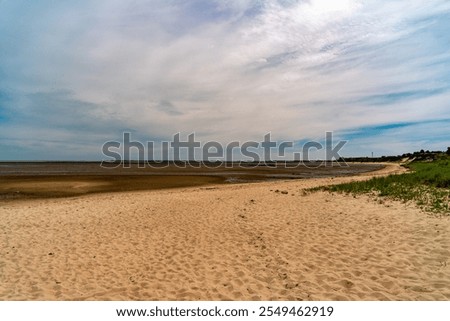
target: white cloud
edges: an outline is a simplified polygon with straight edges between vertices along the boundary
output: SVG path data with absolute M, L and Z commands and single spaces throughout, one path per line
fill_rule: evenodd
M 8 88 L 19 96 L 38 92 L 49 93 L 61 90 L 69 91 L 77 101 L 89 104 L 93 110 L 88 113 L 99 124 L 110 124 L 118 131 L 128 127 L 147 137 L 169 137 L 177 132 L 197 132 L 200 139 L 215 139 L 221 141 L 261 139 L 263 134 L 272 131 L 275 138 L 296 139 L 322 137 L 325 131 L 358 128 L 380 124 L 449 118 L 448 96 L 449 80 L 445 72 L 450 66 L 449 39 L 440 29 L 448 29 L 450 4 L 446 1 L 346 1 L 311 0 L 307 1 L 247 1 L 187 2 L 145 1 L 132 4 L 121 1 L 110 1 L 56 6 L 50 10 L 34 8 L 36 17 L 43 11 L 47 12 L 44 20 L 32 18 L 27 25 L 18 27 L 27 38 L 16 46 L 25 50 L 3 57 L 6 75 L 0 83 L 0 89 Z M 429 97 L 374 104 L 364 98 L 373 96 L 423 90 L 443 89 L 440 93 Z M 73 132 L 77 133 L 77 119 L 65 112 L 53 117 L 65 118 L 62 122 L 73 122 Z M 17 119 L 29 113 L 24 106 L 13 106 L 17 111 Z M 105 140 L 109 139 L 110 131 L 105 131 Z

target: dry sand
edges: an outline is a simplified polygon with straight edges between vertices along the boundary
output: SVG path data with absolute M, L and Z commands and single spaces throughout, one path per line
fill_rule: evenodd
M 366 174 L 353 177 L 268 182 L 253 184 L 227 185 L 91 195 L 67 198 L 34 200 L 0 203 L 0 299 L 5 300 L 450 300 L 450 218 L 429 215 L 412 206 L 394 202 L 379 203 L 367 197 L 357 197 L 325 193 L 303 194 L 303 188 L 370 177 Z M 375 174 L 380 175 L 401 170 L 398 166 L 392 165 Z

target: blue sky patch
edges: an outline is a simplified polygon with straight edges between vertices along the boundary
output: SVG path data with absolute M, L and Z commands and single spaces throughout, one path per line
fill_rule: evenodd
M 265 133 L 301 143 L 304 137 L 324 137 L 329 130 L 351 141 L 346 148 L 352 154 L 408 152 L 412 149 L 446 149 L 450 144 L 449 122 L 450 116 L 450 2 L 446 0 L 418 0 L 413 5 L 407 0 L 367 2 L 310 0 L 246 1 L 199 0 L 189 2 L 156 0 L 129 2 L 118 0 L 92 1 L 0 1 L 0 32 L 2 39 L 0 51 L 0 135 L 2 146 L 8 146 L 8 159 L 35 159 L 36 153 L 56 159 L 102 159 L 101 148 L 103 142 L 120 139 L 124 131 L 131 130 L 135 139 L 156 140 L 173 137 L 175 133 L 197 133 L 197 138 L 203 142 L 214 140 L 225 144 L 232 141 L 261 141 Z

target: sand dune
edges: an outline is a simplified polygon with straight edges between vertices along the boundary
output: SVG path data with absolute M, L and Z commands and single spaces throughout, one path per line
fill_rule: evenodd
M 366 174 L 355 177 L 281 181 L 252 184 L 222 185 L 155 191 L 97 194 L 70 198 L 20 201 L 0 204 L 0 299 L 5 300 L 450 300 L 450 218 L 429 215 L 412 206 L 394 202 L 379 203 L 366 197 L 357 197 L 325 193 L 306 194 L 303 188 L 365 178 Z M 396 165 L 391 165 L 374 175 L 382 175 L 403 170 Z

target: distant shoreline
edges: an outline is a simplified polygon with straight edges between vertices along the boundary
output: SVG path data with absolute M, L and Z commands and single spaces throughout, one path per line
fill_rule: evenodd
M 90 163 L 78 162 L 57 163 L 53 162 L 33 162 L 21 163 L 13 162 L 5 163 L 0 163 L 0 201 L 6 201 L 26 199 L 70 197 L 96 193 L 153 190 L 198 186 L 215 184 L 246 183 L 276 180 L 316 178 L 351 176 L 382 169 L 384 165 L 376 164 L 350 164 L 346 167 L 335 166 L 312 168 L 303 165 L 292 168 L 276 165 L 270 166 L 245 167 L 241 166 L 229 167 L 221 166 L 214 168 L 204 166 L 199 168 L 192 167 L 184 168 L 172 165 L 164 168 L 146 167 L 141 169 L 135 164 L 131 164 L 130 168 L 101 168 L 99 162 Z

